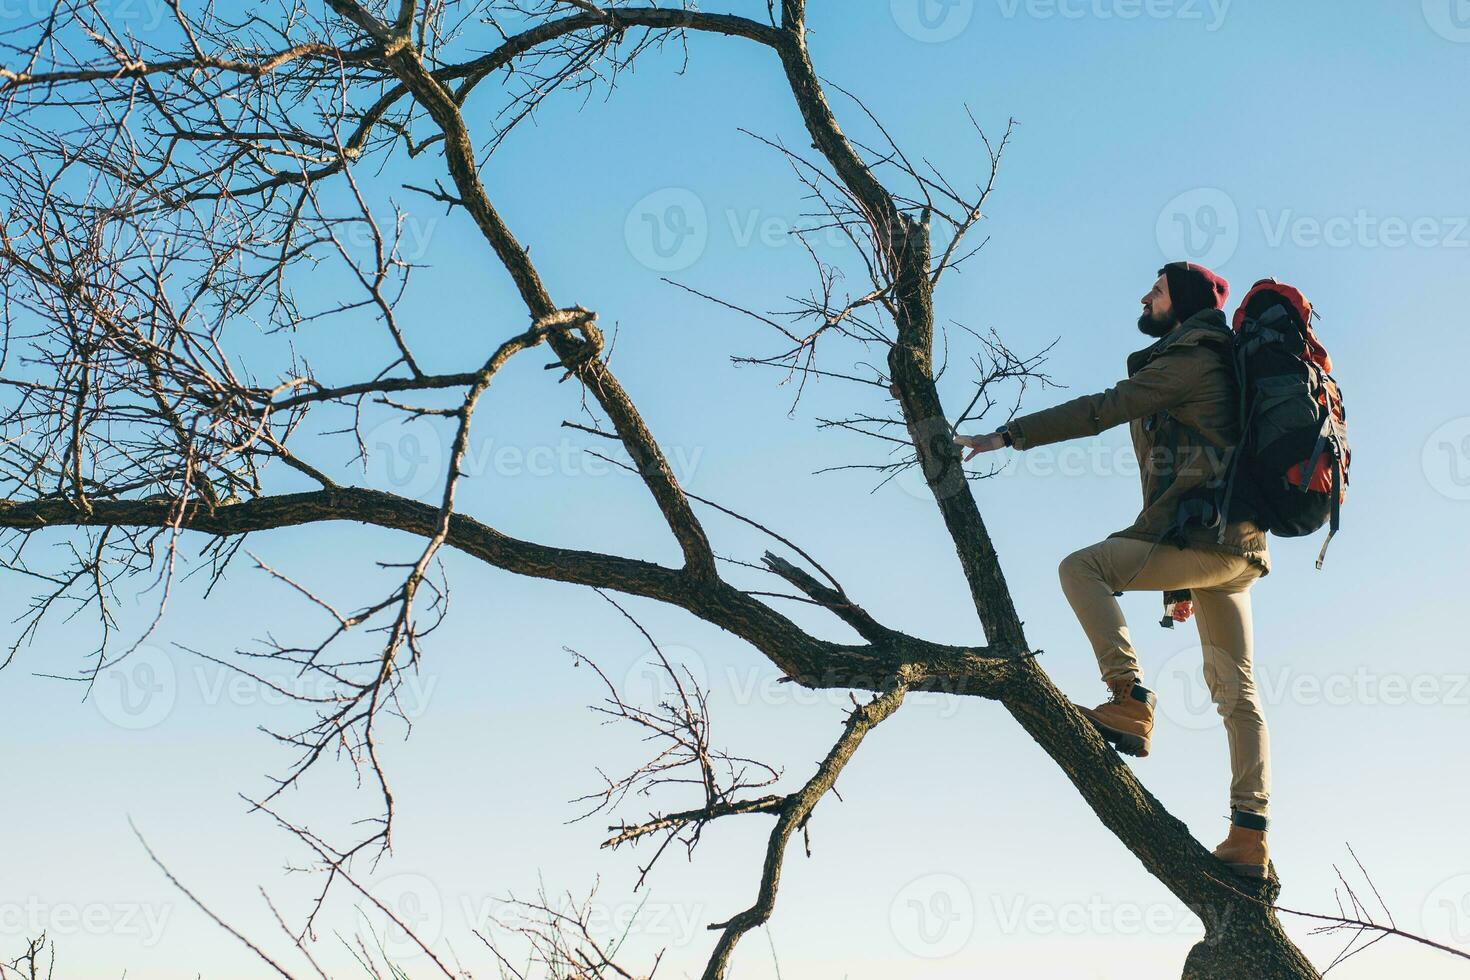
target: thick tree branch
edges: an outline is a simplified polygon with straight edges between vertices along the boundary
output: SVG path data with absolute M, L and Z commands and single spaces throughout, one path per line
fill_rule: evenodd
M 753 644 L 793 681 L 809 687 L 878 689 L 884 678 L 901 673 L 912 689 L 981 694 L 993 692 L 1015 668 L 1015 661 L 993 655 L 988 649 L 937 644 L 888 630 L 882 643 L 850 645 L 816 639 L 774 610 L 718 578 L 712 581 L 648 561 L 538 544 L 508 536 L 466 515 L 451 514 L 443 543 L 491 565 L 520 575 L 600 588 L 659 600 L 685 609 Z M 65 497 L 26 502 L 0 501 L 0 527 L 29 531 L 63 527 L 112 527 L 171 528 L 227 536 L 333 521 L 351 521 L 432 538 L 442 532 L 441 507 L 372 490 L 342 487 L 311 492 L 263 497 L 213 508 L 171 500 L 98 500 L 85 511 Z
M 881 269 L 890 282 L 884 303 L 898 325 L 898 336 L 888 355 L 890 374 L 923 472 L 955 544 L 975 605 L 991 645 L 1020 653 L 1027 644 L 996 553 L 962 470 L 962 463 L 936 389 L 932 364 L 933 308 L 927 216 L 917 220 L 903 213 L 844 135 L 826 99 L 805 45 L 804 0 L 783 0 L 783 40 L 777 48 L 794 97 L 814 143 L 862 210 L 871 230 Z

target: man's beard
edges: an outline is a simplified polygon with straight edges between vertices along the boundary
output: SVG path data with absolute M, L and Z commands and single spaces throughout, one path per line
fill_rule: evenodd
M 1171 319 L 1157 319 L 1150 312 L 1145 312 L 1139 317 L 1138 326 L 1139 331 L 1150 337 L 1156 338 L 1162 338 L 1174 328 L 1175 322 Z

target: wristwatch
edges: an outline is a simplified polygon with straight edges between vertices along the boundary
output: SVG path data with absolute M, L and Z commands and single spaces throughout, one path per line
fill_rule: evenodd
M 1005 447 L 1010 448 L 1014 446 L 1014 441 L 1013 437 L 1009 431 L 1007 425 L 1002 425 L 995 430 L 995 433 L 1001 436 Z

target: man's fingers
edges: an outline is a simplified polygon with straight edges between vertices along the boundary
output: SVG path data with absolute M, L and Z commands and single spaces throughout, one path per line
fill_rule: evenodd
M 975 437 L 971 436 L 957 436 L 953 439 L 955 444 L 970 450 L 962 459 L 968 462 L 980 453 L 998 450 L 1003 444 L 998 436 Z

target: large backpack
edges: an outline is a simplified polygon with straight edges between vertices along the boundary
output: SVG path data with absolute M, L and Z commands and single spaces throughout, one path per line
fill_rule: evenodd
M 1341 390 L 1331 373 L 1331 358 L 1312 330 L 1313 308 L 1300 291 L 1270 278 L 1255 283 L 1234 315 L 1236 375 L 1239 381 L 1241 442 L 1231 457 L 1222 509 L 1231 517 L 1221 523 L 1221 535 L 1228 520 L 1249 517 L 1268 532 L 1287 538 L 1311 534 L 1330 521 L 1330 529 L 1315 565 L 1321 569 L 1329 543 L 1340 526 L 1340 507 L 1345 498 L 1351 457 Z

